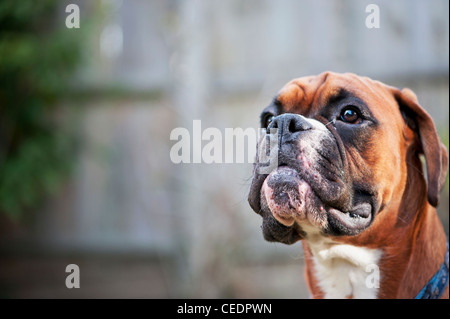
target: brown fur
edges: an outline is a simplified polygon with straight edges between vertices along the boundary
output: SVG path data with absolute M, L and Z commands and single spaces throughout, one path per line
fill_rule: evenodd
M 380 248 L 384 251 L 380 262 L 381 280 L 378 298 L 413 298 L 441 266 L 446 250 L 446 237 L 441 223 L 434 208 L 438 205 L 439 192 L 447 173 L 448 159 L 446 149 L 442 146 L 431 118 L 420 106 L 414 93 L 410 89 L 399 90 L 370 79 L 350 74 L 343 75 L 327 72 L 318 76 L 296 79 L 288 83 L 279 93 L 277 97 L 283 108 L 283 112 L 297 113 L 313 117 L 332 94 L 336 94 L 336 88 L 343 87 L 361 97 L 369 106 L 374 115 L 380 122 L 381 128 L 365 154 L 358 154 L 355 150 L 347 149 L 347 155 L 352 157 L 350 172 L 361 179 L 366 178 L 365 173 L 369 164 L 372 173 L 371 182 L 376 184 L 381 191 L 379 196 L 383 207 L 370 227 L 356 236 L 334 237 L 334 241 L 372 248 Z M 305 274 L 309 288 L 314 298 L 321 298 L 325 295 L 319 288 L 314 276 L 312 256 L 308 245 L 304 240 L 303 245 L 305 254 L 306 266 Z M 428 185 L 425 180 L 421 163 L 418 156 L 422 152 L 426 158 Z M 402 117 L 399 108 L 404 110 L 411 121 L 409 126 Z M 448 288 L 443 297 L 448 298 Z M 360 155 L 365 161 L 357 160 Z

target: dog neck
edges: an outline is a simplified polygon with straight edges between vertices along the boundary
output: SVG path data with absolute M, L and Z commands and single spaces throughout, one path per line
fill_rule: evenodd
M 411 231 L 410 240 L 401 237 L 387 236 L 391 239 L 390 243 L 382 244 L 377 247 L 373 244 L 361 245 L 352 242 L 338 241 L 319 235 L 314 235 L 307 240 L 303 240 L 306 266 L 306 277 L 313 298 L 362 298 L 366 299 L 409 298 L 414 298 L 441 266 L 446 250 L 446 237 L 441 224 L 434 208 L 428 205 L 427 209 L 421 212 L 420 222 L 414 223 L 422 226 Z M 443 297 L 448 297 L 448 288 Z
M 372 226 L 357 236 L 327 238 L 311 229 L 306 229 L 308 236 L 303 240 L 306 268 L 306 277 L 313 298 L 414 298 L 440 267 L 446 252 L 446 236 L 441 223 L 434 207 L 427 202 L 426 195 L 418 196 L 416 194 L 426 194 L 426 184 L 418 169 L 409 171 L 402 198 L 386 207 L 375 220 Z M 448 298 L 448 287 L 443 296 Z
M 408 166 L 406 186 L 397 213 L 392 215 L 397 216 L 392 233 L 397 234 L 399 238 L 391 244 L 386 243 L 381 264 L 387 278 L 395 278 L 392 282 L 386 281 L 383 289 L 380 293 L 380 298 L 414 298 L 433 276 L 440 267 L 444 259 L 447 247 L 447 239 L 441 222 L 434 207 L 428 203 L 426 182 L 423 176 L 422 167 L 417 157 L 410 157 L 409 163 L 414 164 Z M 444 295 L 448 296 L 448 289 Z
M 379 280 L 380 276 L 378 264 L 382 253 L 381 249 L 373 249 L 364 247 L 360 247 L 350 244 L 338 242 L 320 235 L 308 236 L 308 240 L 303 240 L 303 245 L 308 266 L 307 271 L 308 283 L 314 298 L 355 298 L 374 299 L 378 297 Z
M 412 238 L 413 238 L 410 256 L 397 292 L 397 298 L 414 298 L 422 288 L 426 285 L 443 263 L 447 248 L 447 239 L 442 225 L 436 212 L 435 208 L 430 205 L 426 205 L 426 208 L 417 216 L 414 225 L 417 225 L 413 230 Z M 448 286 L 443 297 L 448 298 Z

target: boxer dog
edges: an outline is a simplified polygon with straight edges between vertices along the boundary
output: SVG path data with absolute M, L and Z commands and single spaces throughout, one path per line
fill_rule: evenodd
M 414 298 L 422 291 L 428 290 L 427 296 L 448 298 L 448 252 L 446 235 L 435 210 L 439 200 L 439 192 L 445 181 L 448 163 L 447 151 L 441 143 L 432 119 L 419 104 L 416 95 L 409 89 L 400 90 L 377 81 L 355 75 L 327 72 L 319 75 L 294 79 L 284 86 L 261 115 L 261 126 L 267 129 L 267 138 L 276 130 L 278 164 L 271 172 L 260 173 L 262 166 L 257 154 L 249 197 L 250 207 L 263 218 L 261 226 L 265 240 L 291 244 L 301 239 L 305 256 L 305 274 L 308 286 L 313 298 Z M 423 170 L 420 154 L 424 155 L 426 163 L 426 175 Z M 367 279 L 377 271 L 379 275 L 379 281 Z M 264 137 L 258 144 L 270 143 Z

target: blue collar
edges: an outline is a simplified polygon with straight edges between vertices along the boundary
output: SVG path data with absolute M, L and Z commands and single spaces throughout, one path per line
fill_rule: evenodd
M 438 271 L 430 280 L 426 285 L 419 293 L 414 299 L 439 299 L 443 293 L 448 283 L 449 279 L 449 245 L 447 241 L 447 251 L 445 256 L 444 261 Z

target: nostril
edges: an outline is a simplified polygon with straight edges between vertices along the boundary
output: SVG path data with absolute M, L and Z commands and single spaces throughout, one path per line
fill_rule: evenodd
M 266 130 L 267 134 L 271 134 L 270 130 L 273 129 L 278 129 L 278 122 L 276 118 L 274 118 L 267 127 Z
M 307 119 L 300 115 L 296 114 L 283 114 L 273 118 L 273 119 L 267 127 L 267 134 L 271 134 L 271 129 L 279 129 L 278 134 L 282 135 L 285 134 L 291 134 L 297 132 L 304 131 L 312 129 L 311 124 L 307 120 Z
M 294 132 L 298 131 L 297 128 L 295 121 L 296 120 L 291 120 L 289 123 L 288 127 L 288 131 L 293 133 Z
M 296 116 L 292 118 L 291 117 L 290 122 L 289 122 L 287 127 L 289 132 L 294 133 L 294 132 L 305 131 L 311 129 L 312 127 L 308 121 L 303 118 L 299 116 Z

